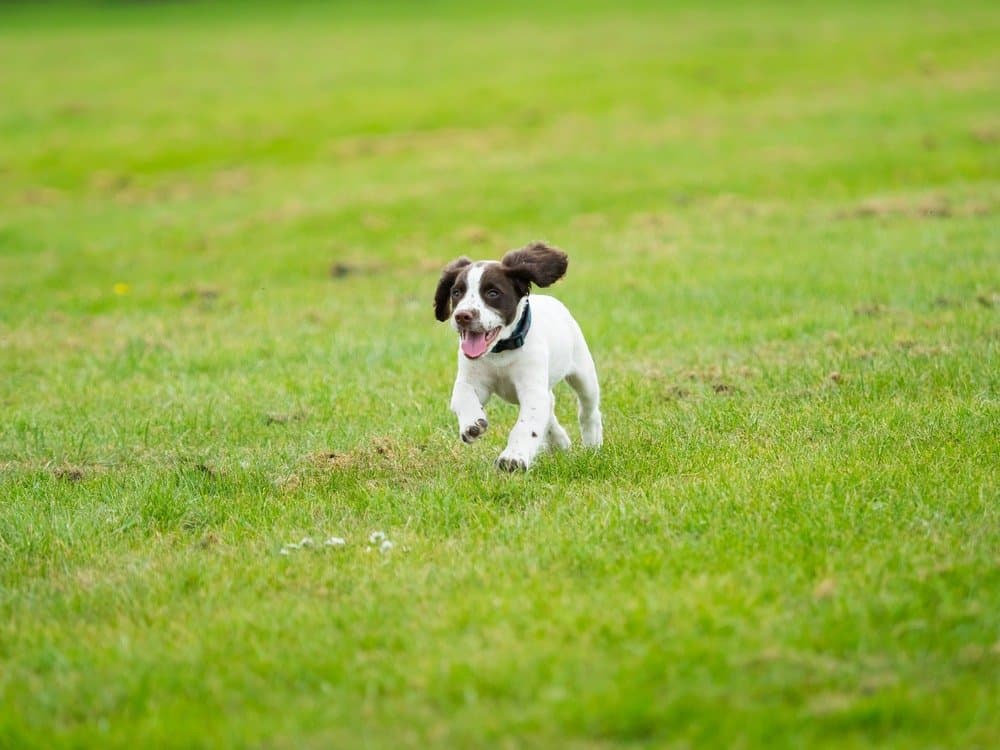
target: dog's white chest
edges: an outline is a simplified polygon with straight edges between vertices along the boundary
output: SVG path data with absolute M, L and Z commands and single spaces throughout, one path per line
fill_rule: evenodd
M 517 405 L 520 403 L 518 397 L 517 390 L 513 381 L 510 377 L 506 377 L 502 376 L 497 378 L 495 382 L 494 392 L 503 400 L 509 403 Z

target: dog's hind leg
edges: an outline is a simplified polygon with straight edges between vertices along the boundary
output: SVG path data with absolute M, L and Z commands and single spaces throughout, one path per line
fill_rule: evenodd
M 576 393 L 579 401 L 578 413 L 583 445 L 590 447 L 600 447 L 603 440 L 602 416 L 600 410 L 600 389 L 594 362 L 585 344 L 581 341 L 577 351 L 574 371 L 567 376 L 566 380 Z

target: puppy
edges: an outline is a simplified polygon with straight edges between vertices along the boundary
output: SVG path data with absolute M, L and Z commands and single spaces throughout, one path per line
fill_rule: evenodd
M 555 416 L 553 386 L 565 379 L 578 395 L 578 413 L 583 445 L 595 448 L 602 444 L 602 422 L 599 387 L 594 363 L 580 327 L 564 305 L 553 297 L 530 294 L 531 286 L 548 287 L 564 275 L 569 261 L 565 253 L 540 242 L 509 252 L 499 261 L 471 261 L 463 256 L 444 267 L 433 301 L 438 322 L 449 321 L 459 337 L 457 376 L 451 400 L 451 410 L 457 415 L 459 435 L 468 444 L 480 437 L 489 426 L 483 407 L 494 392 L 506 401 L 521 406 L 518 419 L 509 436 L 507 445 L 496 461 L 496 467 L 506 471 L 528 470 L 540 452 L 550 447 L 568 448 L 571 440 Z

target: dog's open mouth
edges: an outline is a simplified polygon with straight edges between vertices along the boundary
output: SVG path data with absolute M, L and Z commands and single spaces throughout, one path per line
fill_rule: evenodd
M 473 359 L 479 358 L 486 353 L 501 331 L 500 326 L 489 331 L 476 331 L 465 329 L 460 331 L 461 344 L 461 348 L 466 357 Z

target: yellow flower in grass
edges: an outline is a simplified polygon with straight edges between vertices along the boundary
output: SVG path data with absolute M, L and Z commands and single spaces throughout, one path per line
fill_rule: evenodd
M 120 296 L 127 295 L 130 291 L 130 285 L 126 283 L 122 282 L 118 282 L 113 285 L 113 290 L 114 294 Z

